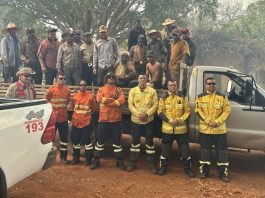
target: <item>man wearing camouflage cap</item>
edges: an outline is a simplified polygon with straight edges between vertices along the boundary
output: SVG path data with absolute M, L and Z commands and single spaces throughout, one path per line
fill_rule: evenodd
M 6 97 L 11 98 L 27 99 L 28 100 L 32 99 L 36 99 L 36 92 L 33 85 L 31 83 L 33 75 L 37 72 L 33 71 L 30 67 L 25 67 L 21 69 L 16 73 L 17 78 L 18 76 L 19 78 L 19 80 L 11 85 L 9 87 L 6 93 Z

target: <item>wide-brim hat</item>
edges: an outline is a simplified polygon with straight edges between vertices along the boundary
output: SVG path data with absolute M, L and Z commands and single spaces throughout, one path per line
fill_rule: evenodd
M 154 33 L 158 34 L 158 31 L 155 29 L 153 29 L 149 31 L 148 34 L 149 36 Z
M 168 19 L 164 19 L 166 20 L 161 24 L 164 26 L 171 24 L 172 24 L 177 20 L 173 20 L 169 18 Z
M 22 74 L 26 75 L 25 74 L 31 75 L 35 75 L 37 73 L 31 69 L 33 68 L 27 67 L 23 67 L 25 68 L 21 68 L 16 74 L 17 77 L 21 76 Z
M 107 32 L 107 29 L 105 25 L 101 25 L 99 28 L 99 33 L 103 32 Z
M 17 31 L 21 30 L 21 27 L 19 27 L 14 23 L 8 23 L 5 29 L 3 29 L 3 32 L 6 32 L 11 29 L 16 29 Z

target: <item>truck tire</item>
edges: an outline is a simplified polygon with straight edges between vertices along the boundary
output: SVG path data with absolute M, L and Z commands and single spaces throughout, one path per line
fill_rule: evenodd
M 0 169 L 0 197 L 3 198 L 7 198 L 7 188 L 5 175 L 1 168 Z

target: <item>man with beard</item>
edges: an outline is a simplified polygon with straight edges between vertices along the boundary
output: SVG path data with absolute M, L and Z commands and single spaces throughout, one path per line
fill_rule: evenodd
M 79 50 L 80 49 L 82 61 L 82 79 L 85 79 L 87 83 L 88 86 L 91 86 L 93 82 L 93 85 L 97 85 L 96 80 L 96 79 L 93 74 L 93 52 L 94 44 L 92 38 L 92 33 L 90 32 L 85 32 L 83 37 L 84 43 L 80 46 Z
M 23 42 L 22 46 L 21 47 L 21 53 L 20 58 L 22 63 L 24 63 L 24 66 L 32 68 L 36 73 L 33 78 L 35 84 L 41 84 L 42 82 L 42 72 L 40 64 L 38 58 L 37 54 L 40 42 L 39 41 L 36 36 L 34 28 L 28 28 L 26 32 L 27 32 L 27 37 L 28 37 L 27 41 Z
M 146 65 L 147 61 L 146 56 L 147 47 L 145 44 L 145 37 L 142 33 L 138 38 L 138 43 L 132 47 L 131 46 L 130 55 L 130 61 L 133 62 L 134 66 L 134 67 L 136 71 L 137 76 L 141 74 L 145 75 L 146 73 Z
M 188 43 L 190 52 L 190 56 L 188 56 L 185 63 L 189 66 L 192 66 L 194 63 L 196 55 L 196 46 L 193 41 L 192 41 L 190 37 L 190 33 L 188 29 L 186 28 L 184 29 L 182 29 L 182 38 Z
M 4 82 L 7 83 L 14 82 L 18 80 L 16 74 L 19 69 L 20 63 L 20 43 L 18 38 L 16 34 L 21 28 L 17 26 L 13 23 L 9 23 L 5 29 L 4 28 L 3 32 L 8 34 L 1 40 L 0 49 L 0 56 L 2 61 L 3 67 L 3 72 Z
M 180 30 L 176 29 L 175 28 L 172 32 L 173 42 L 171 46 L 171 54 L 170 58 L 169 67 L 170 78 L 171 80 L 175 80 L 177 83 L 177 85 L 179 85 L 180 73 L 180 65 L 183 63 L 185 63 L 187 58 L 190 54 L 189 47 L 186 41 L 181 38 L 181 35 Z
M 99 30 L 100 37 L 95 43 L 93 53 L 93 75 L 97 74 L 98 84 L 98 86 L 102 86 L 104 83 L 104 77 L 107 73 L 111 72 L 114 73 L 115 71 L 115 67 L 119 64 L 120 60 L 119 51 L 119 47 L 117 42 L 115 38 L 108 37 L 107 33 L 107 29 L 105 25 L 100 25 Z
M 74 33 L 69 33 L 66 40 L 59 48 L 57 58 L 57 65 L 56 65 L 58 72 L 62 72 L 65 73 L 66 77 L 66 84 L 69 85 L 73 85 L 77 86 L 79 83 L 81 79 L 81 54 L 79 50 L 79 46 L 73 42 Z
M 41 67 L 43 73 L 45 73 L 45 84 L 48 85 L 52 85 L 55 78 L 56 78 L 57 72 L 56 66 L 57 60 L 57 55 L 60 44 L 57 40 L 56 35 L 57 29 L 53 28 L 49 28 L 48 31 L 48 38 L 42 41 L 41 42 L 38 51 L 38 56 Z
M 122 52 L 121 55 L 121 63 L 116 67 L 115 74 L 118 80 L 118 86 L 121 87 L 133 87 L 137 85 L 136 74 L 134 67 L 130 61 L 129 60 L 129 56 L 128 52 Z
M 131 47 L 137 44 L 138 43 L 138 39 L 139 35 L 144 35 L 144 45 L 147 46 L 147 42 L 145 30 L 144 29 L 141 25 L 141 20 L 137 20 L 135 25 L 133 29 L 129 32 L 128 41 L 128 51 L 130 51 Z

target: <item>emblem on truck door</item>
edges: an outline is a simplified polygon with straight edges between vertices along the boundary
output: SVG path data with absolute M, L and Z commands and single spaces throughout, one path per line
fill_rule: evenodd
M 35 114 L 34 111 L 30 111 L 26 116 L 26 117 L 28 120 L 32 120 L 34 118 L 40 119 L 41 118 L 44 116 L 44 109 L 40 109 L 42 110 L 36 112 Z
M 43 119 L 42 119 L 44 115 L 44 109 L 39 110 L 41 111 L 34 112 L 33 110 L 28 113 L 25 117 L 27 120 L 24 124 L 25 124 L 25 129 L 26 129 L 28 133 L 34 132 L 41 131 L 45 128 L 44 127 Z

